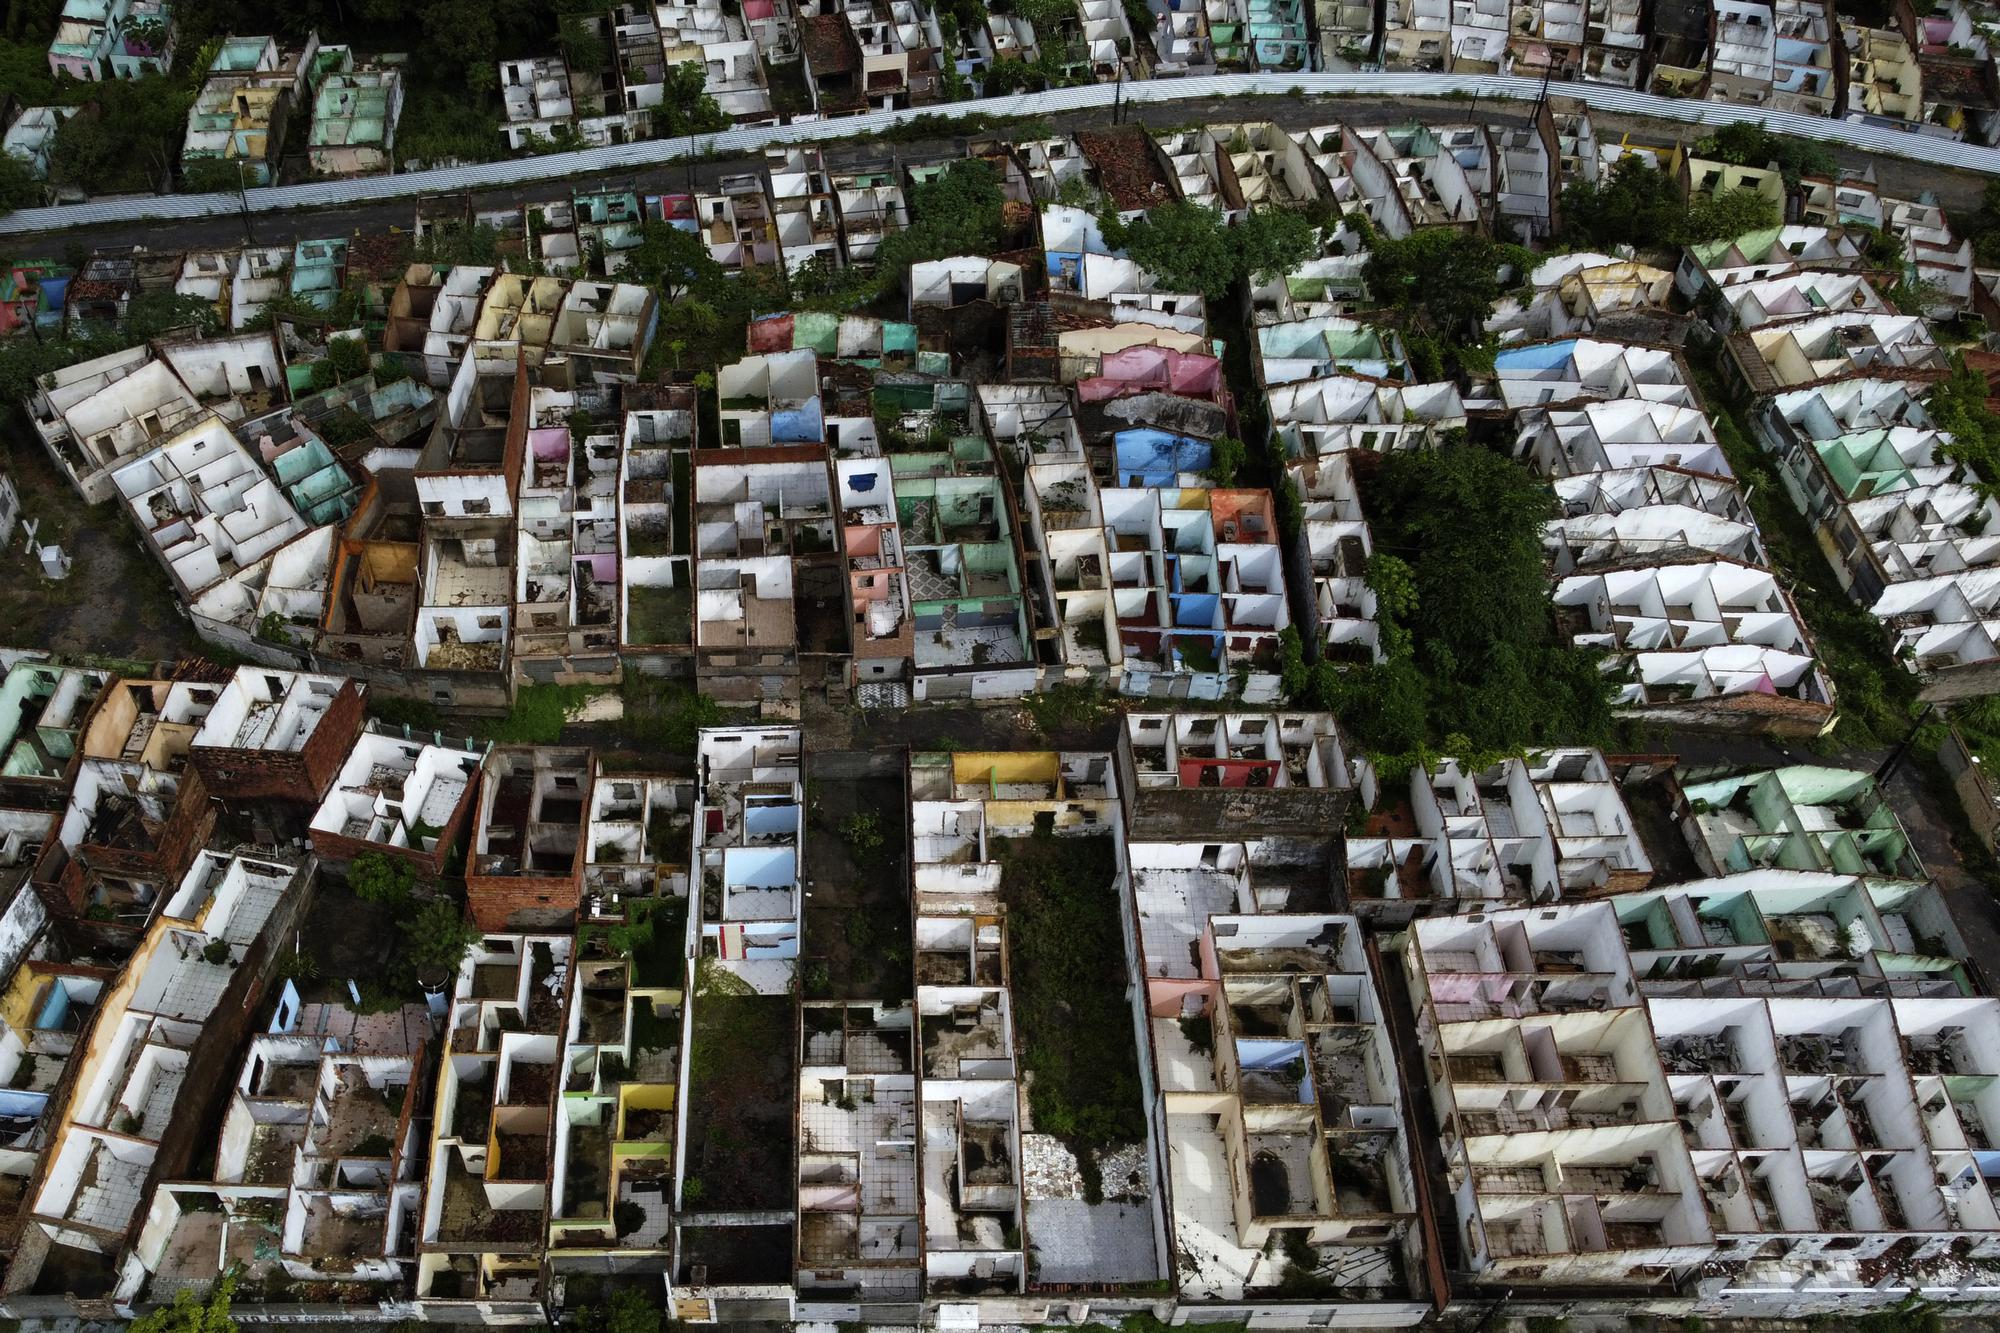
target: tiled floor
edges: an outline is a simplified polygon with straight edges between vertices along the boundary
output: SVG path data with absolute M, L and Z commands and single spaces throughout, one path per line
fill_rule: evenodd
M 163 1134 L 171 1118 L 174 1104 L 184 1077 L 184 1068 L 161 1068 L 155 1074 L 141 1113 L 140 1137 L 157 1142 Z
M 223 938 L 235 946 L 246 946 L 254 941 L 281 899 L 288 882 L 256 877 L 246 878 L 245 891 L 231 912 L 223 931 Z
M 876 1090 L 874 1101 L 857 1100 L 853 1112 L 824 1101 L 806 1101 L 801 1107 L 801 1129 L 811 1152 L 854 1155 L 862 1189 L 862 1211 L 869 1215 L 905 1215 L 915 1212 L 917 1168 L 913 1142 L 916 1128 L 914 1105 L 908 1090 Z
M 1033 1253 L 1034 1275 L 1040 1283 L 1147 1282 L 1161 1277 L 1149 1205 L 1142 1203 L 1105 1203 L 1093 1206 L 1080 1200 L 1036 1199 L 1026 1204 L 1026 1234 Z
M 955 599 L 960 594 L 956 580 L 944 574 L 938 565 L 936 552 L 912 552 L 906 571 L 912 603 Z
M 1198 976 L 1190 946 L 1200 937 L 1211 915 L 1232 913 L 1238 909 L 1234 876 L 1214 869 L 1143 869 L 1133 875 L 1140 921 L 1140 930 L 1146 976 L 1188 979 Z
M 865 1031 L 850 1034 L 846 1044 L 847 1067 L 854 1073 L 905 1073 L 910 1071 L 910 1035 L 906 1028 L 891 1033 L 893 1040 L 886 1040 L 879 1032 Z
M 173 952 L 170 947 L 155 955 L 133 997 L 131 1008 L 138 1011 L 165 1015 L 185 1020 L 204 1020 L 212 1011 L 235 973 L 231 967 L 203 962 L 198 951 L 192 951 L 184 958 Z
M 635 1190 L 631 1182 L 621 1184 L 619 1203 L 635 1203 L 645 1211 L 645 1222 L 636 1230 L 620 1237 L 621 1248 L 657 1248 L 663 1245 L 670 1227 L 671 1213 L 663 1194 L 650 1190 Z
M 426 794 L 418 819 L 427 824 L 440 828 L 448 824 L 468 783 L 463 777 L 440 775 L 434 780 Z
M 112 1232 L 122 1232 L 132 1220 L 140 1205 L 147 1168 L 145 1163 L 127 1163 L 121 1161 L 100 1141 L 95 1147 L 84 1175 L 93 1182 L 81 1188 L 67 1215 L 72 1220 Z
M 1160 1083 L 1163 1090 L 1170 1092 L 1213 1092 L 1216 1088 L 1214 1055 L 1197 1052 L 1184 1035 L 1176 1018 L 1154 1018 L 1151 1024 Z
M 1245 1249 L 1237 1244 L 1230 1175 L 1219 1134 L 1208 1128 L 1203 1117 L 1171 1116 L 1167 1120 L 1176 1248 L 1180 1256 L 1180 1283 L 1183 1296 L 1199 1299 L 1241 1300 L 1245 1282 L 1263 1257 L 1261 1250 Z

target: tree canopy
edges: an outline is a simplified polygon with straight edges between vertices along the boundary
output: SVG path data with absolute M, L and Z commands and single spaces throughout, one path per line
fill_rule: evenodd
M 405 956 L 409 965 L 420 974 L 432 970 L 455 973 L 467 953 L 480 937 L 479 931 L 468 921 L 455 903 L 444 899 L 430 899 L 401 923 L 405 938 Z
M 40 206 L 44 201 L 45 185 L 28 161 L 11 153 L 0 152 L 0 216 L 20 208 Z
M 1107 211 L 1099 220 L 1106 242 L 1120 249 L 1169 289 L 1199 293 L 1218 300 L 1239 280 L 1265 281 L 1288 272 L 1314 256 L 1318 248 L 1317 230 L 1302 212 L 1288 209 L 1257 209 L 1232 228 L 1215 209 L 1177 200 L 1150 210 L 1126 224 Z
M 50 154 L 49 171 L 52 184 L 73 187 L 89 194 L 152 192 L 166 189 L 186 128 L 186 120 L 193 101 L 193 84 L 186 77 L 149 74 L 135 80 L 114 79 L 92 85 L 88 100 L 58 128 Z
M 1617 161 L 1608 177 L 1594 182 L 1578 180 L 1565 187 L 1559 207 L 1567 241 L 1597 248 L 1626 243 L 1642 249 L 1671 245 L 1683 211 L 1682 203 L 1664 174 L 1638 155 L 1626 155 Z
M 1522 247 L 1498 242 L 1474 233 L 1428 228 L 1401 239 L 1374 237 L 1362 275 L 1374 300 L 1392 314 L 1387 321 L 1398 325 L 1418 377 L 1423 380 L 1490 372 L 1493 344 L 1483 327 L 1503 289 L 1502 271 L 1512 269 L 1517 281 L 1523 279 L 1537 259 Z
M 584 1333 L 659 1333 L 662 1326 L 662 1310 L 640 1292 L 629 1288 L 619 1288 L 611 1293 L 609 1300 L 602 1305 L 583 1305 L 574 1311 L 573 1325 Z
M 1344 673 L 1305 669 L 1301 658 L 1288 652 L 1287 689 L 1318 706 L 1335 707 L 1364 743 L 1384 754 L 1408 755 L 1429 745 L 1474 753 L 1497 753 L 1545 743 L 1600 743 L 1610 731 L 1609 693 L 1594 656 L 1556 639 L 1540 534 L 1554 504 L 1546 487 L 1510 458 L 1475 445 L 1456 443 L 1437 449 L 1383 455 L 1363 491 L 1378 552 L 1367 573 L 1375 594 L 1385 662 Z
M 721 109 L 714 97 L 706 92 L 706 67 L 701 61 L 682 61 L 668 66 L 663 101 L 653 109 L 653 128 L 656 136 L 664 138 L 716 133 L 729 127 L 731 120 Z
M 1760 167 L 1776 165 L 1788 185 L 1796 185 L 1803 175 L 1831 176 L 1836 168 L 1831 155 L 1822 145 L 1793 137 L 1777 135 L 1752 122 L 1739 122 L 1720 127 L 1716 132 L 1697 141 L 1693 150 L 1695 156 L 1734 165 Z
M 1609 178 L 1598 182 L 1576 181 L 1565 189 L 1560 206 L 1567 239 L 1581 244 L 1604 247 L 1625 243 L 1643 249 L 1681 246 L 1734 237 L 1779 224 L 1782 218 L 1777 204 L 1752 190 L 1738 189 L 1683 201 L 1675 184 L 1654 166 L 1632 154 L 1618 160 Z
M 1752 232 L 1778 226 L 1783 222 L 1779 204 L 1752 190 L 1739 188 L 1712 196 L 1698 196 L 1689 202 L 1679 238 L 1683 245 L 1730 239 Z
M 722 276 L 722 266 L 710 255 L 706 241 L 700 233 L 682 229 L 662 220 L 654 219 L 643 223 L 640 244 L 625 252 L 625 272 L 631 279 L 658 288 L 668 301 L 680 300 L 693 289 L 704 289 Z

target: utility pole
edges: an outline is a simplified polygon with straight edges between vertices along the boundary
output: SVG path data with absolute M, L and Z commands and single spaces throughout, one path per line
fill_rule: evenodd
M 1875 771 L 1874 780 L 1878 787 L 1883 786 L 1905 758 L 1919 730 L 1935 710 L 1935 704 L 1927 703 L 1913 720 L 1909 730 L 1892 752 Z
M 248 206 L 244 163 L 240 157 L 236 161 L 239 189 L 239 199 L 246 245 L 256 245 L 252 231 L 251 214 Z
M 1531 119 L 1538 123 L 1541 112 L 1547 101 L 1549 85 L 1553 74 L 1554 65 L 1552 57 L 1549 63 L 1545 68 L 1544 76 L 1542 80 Z
M 1122 56 L 1117 65 L 1112 123 L 1115 126 L 1121 123 L 1122 111 L 1122 95 L 1124 62 Z

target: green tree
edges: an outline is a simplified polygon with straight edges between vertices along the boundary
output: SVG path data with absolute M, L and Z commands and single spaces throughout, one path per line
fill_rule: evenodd
M 901 284 L 913 264 L 961 254 L 990 254 L 1004 248 L 1004 196 L 996 169 L 981 159 L 963 159 L 952 162 L 937 174 L 916 184 L 909 193 L 911 225 L 884 238 L 878 250 L 876 267 L 886 290 Z
M 187 330 L 206 335 L 218 331 L 221 321 L 215 306 L 202 298 L 175 292 L 169 289 L 153 289 L 136 294 L 127 305 L 123 338 L 117 339 L 126 345 L 159 337 L 170 332 Z
M 1565 188 L 1559 207 L 1567 240 L 1575 244 L 1600 247 L 1626 243 L 1642 249 L 1671 245 L 1685 208 L 1672 181 L 1638 154 L 1619 158 L 1609 176 L 1596 182 L 1577 181 Z
M 206 1303 L 200 1302 L 187 1287 L 177 1291 L 172 1305 L 159 1308 L 135 1320 L 127 1333 L 237 1333 L 238 1326 L 229 1313 L 236 1280 L 233 1270 L 218 1281 Z
M 1762 167 L 1776 166 L 1789 186 L 1796 186 L 1803 175 L 1832 177 L 1836 166 L 1829 151 L 1819 144 L 1792 137 L 1776 135 L 1754 123 L 1738 122 L 1719 128 L 1716 133 L 1697 141 L 1694 147 L 1695 156 L 1735 165 Z
M 1452 344 L 1475 333 L 1489 316 L 1501 291 L 1500 270 L 1509 255 L 1490 239 L 1473 233 L 1428 227 L 1401 239 L 1378 238 L 1364 269 L 1364 280 L 1377 300 L 1402 312 L 1405 328 Z
M 30 162 L 9 152 L 0 151 L 0 216 L 21 208 L 41 206 L 46 200 L 46 186 Z
M 182 160 L 180 171 L 182 191 L 189 193 L 236 193 L 240 187 L 253 183 L 239 162 L 222 158 L 205 157 Z
M 364 901 L 399 906 L 406 902 L 415 881 L 415 871 L 407 860 L 378 851 L 363 851 L 354 857 L 348 868 L 347 879 L 350 889 Z
M 715 307 L 702 300 L 684 297 L 669 306 L 663 315 L 657 335 L 658 343 L 667 348 L 677 370 L 685 363 L 715 364 L 720 360 L 714 340 L 722 321 Z
M 1857 242 L 1871 265 L 1880 268 L 1902 271 L 1905 259 L 1905 242 L 1900 234 L 1865 224 L 1856 224 L 1846 228 L 1849 237 Z
M 1953 354 L 1950 374 L 1934 386 L 1925 406 L 1935 424 L 1952 437 L 1944 452 L 1954 460 L 1970 467 L 1979 481 L 1992 485 L 2000 484 L 2000 416 L 1987 406 L 1987 386 L 1984 376 L 1968 367 L 1961 353 Z
M 664 99 L 654 110 L 654 133 L 663 138 L 716 133 L 728 128 L 732 122 L 713 97 L 706 92 L 706 69 L 701 61 L 685 61 L 668 66 Z
M 1698 196 L 1690 200 L 1676 239 L 1682 244 L 1697 244 L 1710 241 L 1732 239 L 1750 232 L 1779 226 L 1783 217 L 1776 203 L 1752 190 L 1739 188 L 1714 196 Z
M 842 312 L 860 309 L 870 304 L 882 292 L 883 278 L 879 273 L 840 264 L 822 252 L 812 256 L 787 276 L 794 309 Z
M 402 923 L 405 940 L 405 956 L 410 966 L 420 974 L 438 972 L 454 974 L 481 934 L 464 916 L 456 904 L 445 899 L 433 899 L 424 903 L 417 912 Z
M 1123 248 L 1128 257 L 1168 289 L 1200 293 L 1213 300 L 1225 296 L 1239 272 L 1239 258 L 1222 217 L 1216 210 L 1184 201 L 1174 201 L 1155 208 L 1122 227 L 1106 229 L 1106 242 Z
M 559 27 L 560 41 L 568 68 L 581 73 L 598 73 L 610 67 L 608 45 L 596 26 L 602 19 L 597 16 L 564 18 Z
M 1319 229 L 1306 213 L 1297 209 L 1267 208 L 1254 211 L 1229 233 L 1237 258 L 1238 275 L 1260 284 L 1287 275 L 1318 254 L 1320 249 Z
M 484 0 L 427 0 L 420 9 L 421 25 L 432 50 L 456 56 L 464 87 L 476 94 L 485 94 L 497 85 L 498 73 L 496 64 L 500 27 L 498 8 Z
M 609 1300 L 602 1306 L 581 1306 L 574 1311 L 574 1324 L 582 1333 L 660 1333 L 663 1322 L 663 1311 L 640 1291 L 627 1287 L 621 1287 L 611 1293 Z
M 1594 656 L 1557 641 L 1548 601 L 1540 533 L 1554 503 L 1547 489 L 1511 458 L 1461 442 L 1431 451 L 1398 452 L 1384 457 L 1365 496 L 1377 547 L 1405 555 L 1377 555 L 1369 570 L 1386 661 L 1329 680 L 1306 675 L 1294 682 L 1310 688 L 1315 706 L 1336 707 L 1366 745 L 1386 754 L 1408 754 L 1423 743 L 1477 753 L 1503 752 L 1534 744 L 1599 742 L 1611 726 L 1608 693 Z
M 166 190 L 194 96 L 190 83 L 150 73 L 135 80 L 110 80 L 89 86 L 88 100 L 59 127 L 51 150 L 49 170 L 51 182 L 93 194 Z
M 311 380 L 314 391 L 325 390 L 367 374 L 371 367 L 371 358 L 364 340 L 353 337 L 336 337 L 329 340 L 327 355 L 311 364 Z
M 1229 487 L 1235 485 L 1240 470 L 1247 457 L 1247 447 L 1243 441 L 1234 437 L 1225 436 L 1214 441 L 1212 445 L 1212 463 L 1207 472 L 1208 480 L 1218 487 Z
M 626 251 L 626 272 L 631 279 L 659 289 L 667 301 L 679 301 L 693 289 L 710 285 L 723 277 L 722 267 L 710 254 L 705 239 L 700 233 L 685 230 L 655 218 L 642 224 L 640 244 Z

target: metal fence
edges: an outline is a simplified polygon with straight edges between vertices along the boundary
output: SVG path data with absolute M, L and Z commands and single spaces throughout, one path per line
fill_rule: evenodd
M 230 215 L 246 206 L 253 213 L 322 209 L 448 192 L 477 191 L 647 168 L 698 155 L 740 156 L 778 145 L 865 137 L 925 116 L 948 125 L 956 116 L 977 113 L 992 117 L 1030 117 L 1110 108 L 1118 96 L 1131 103 L 1168 103 L 1253 95 L 1402 98 L 1453 97 L 1533 101 L 1545 88 L 1539 80 L 1493 75 L 1298 72 L 1230 75 L 1100 84 L 812 122 L 745 128 L 691 138 L 663 139 L 450 168 L 251 190 L 241 197 L 233 193 L 129 197 L 20 211 L 0 218 L 0 234 L 34 233 L 114 223 Z M 1704 126 L 1753 121 L 1779 134 L 1836 143 L 1842 147 L 2000 176 L 2000 149 L 1903 130 L 1733 104 L 1664 97 L 1590 83 L 1550 83 L 1548 95 L 1581 101 L 1596 110 Z M 1328 121 L 1340 118 L 1338 106 L 1328 107 Z

